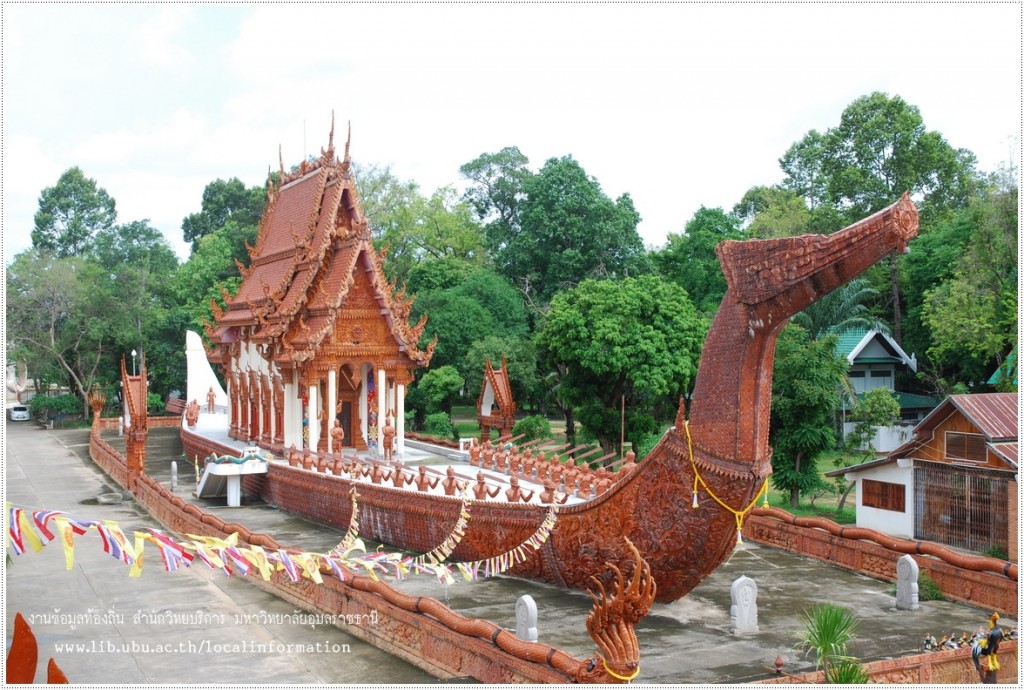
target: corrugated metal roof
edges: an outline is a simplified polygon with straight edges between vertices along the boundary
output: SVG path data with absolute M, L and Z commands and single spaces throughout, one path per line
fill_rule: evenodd
M 969 419 L 985 436 L 988 441 L 1010 440 L 1018 438 L 1018 397 L 1016 393 L 989 393 L 987 394 L 955 395 L 949 397 L 949 401 Z
M 1011 464 L 1016 469 L 1018 466 L 1018 443 L 1014 442 L 988 444 L 989 448 L 996 454 Z

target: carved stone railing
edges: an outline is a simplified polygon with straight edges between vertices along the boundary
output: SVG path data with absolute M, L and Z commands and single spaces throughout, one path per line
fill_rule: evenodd
M 927 574 L 947 599 L 969 604 L 993 611 L 1016 612 L 1018 604 L 1018 565 L 1010 561 L 964 554 L 931 542 L 900 539 L 869 529 L 840 525 L 824 518 L 796 517 L 778 508 L 754 508 L 744 524 L 744 537 L 763 544 L 820 560 L 883 580 L 892 581 L 896 580 L 896 561 L 905 554 L 913 556 L 921 571 Z
M 980 683 L 979 674 L 973 664 L 970 647 L 926 653 L 913 656 L 866 663 L 863 667 L 871 684 L 888 684 L 971 685 Z M 998 684 L 1017 685 L 1019 680 L 1018 671 L 1018 641 L 1010 640 L 1000 644 L 998 655 L 1001 668 L 997 673 Z M 821 684 L 825 682 L 821 672 L 795 675 L 780 674 L 778 678 L 761 681 L 761 684 Z

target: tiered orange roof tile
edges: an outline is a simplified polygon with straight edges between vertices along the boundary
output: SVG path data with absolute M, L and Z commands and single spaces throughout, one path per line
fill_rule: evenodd
M 387 281 L 383 273 L 382 258 L 372 245 L 370 230 L 360 204 L 346 144 L 344 158 L 339 161 L 334 151 L 332 130 L 329 144 L 316 162 L 304 162 L 291 174 L 282 173 L 279 185 L 268 187 L 268 200 L 259 227 L 256 246 L 250 248 L 250 266 L 238 266 L 244 280 L 235 296 L 228 299 L 225 311 L 215 308 L 216 326 L 207 331 L 215 347 L 244 339 L 267 346 L 272 360 L 287 367 L 313 359 L 324 345 L 333 340 L 352 288 L 361 287 L 376 304 L 375 312 L 382 316 L 391 341 L 400 357 L 413 367 L 427 366 L 435 344 L 421 350 L 418 345 L 426 320 L 412 327 L 408 321 L 412 301 Z M 356 336 L 351 344 L 360 344 Z

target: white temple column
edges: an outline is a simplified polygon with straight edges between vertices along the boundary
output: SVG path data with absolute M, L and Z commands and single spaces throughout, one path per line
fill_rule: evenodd
M 328 388 L 327 395 L 328 393 L 327 406 L 324 412 L 327 423 L 327 446 L 328 452 L 335 452 L 336 449 L 332 448 L 333 440 L 331 434 L 336 416 L 337 398 L 337 374 L 336 370 L 332 368 L 328 373 L 327 384 Z
M 293 370 L 290 377 L 284 381 L 283 430 L 283 442 L 285 449 L 289 449 L 293 444 L 298 450 L 301 446 L 301 412 L 298 393 L 297 371 Z
M 378 375 L 377 396 L 378 404 L 377 439 L 377 452 L 378 456 L 382 456 L 383 450 L 383 427 L 386 421 L 387 383 L 386 373 L 382 368 L 378 368 Z
M 395 426 L 396 430 L 396 452 L 400 458 L 404 458 L 405 445 L 404 441 L 405 393 L 405 387 L 403 383 L 396 386 L 396 393 L 397 401 Z
M 368 405 L 367 401 L 368 395 L 368 376 L 369 368 L 367 364 L 360 367 L 360 394 L 358 403 L 359 407 L 359 412 L 360 426 L 359 431 L 362 435 L 363 439 L 368 441 Z
M 320 425 L 317 416 L 317 399 L 318 385 L 312 384 L 308 386 L 308 404 L 307 408 L 308 430 L 308 446 L 315 454 L 319 438 L 319 429 Z

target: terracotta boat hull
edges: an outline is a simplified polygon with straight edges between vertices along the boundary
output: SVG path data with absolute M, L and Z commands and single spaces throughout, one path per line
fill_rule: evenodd
M 738 534 L 737 514 L 749 507 L 771 473 L 771 450 L 768 444 L 775 340 L 788 318 L 852 279 L 893 251 L 902 250 L 917 231 L 917 211 L 906 195 L 897 203 L 831 236 L 808 236 L 721 243 L 717 249 L 729 287 L 705 341 L 693 395 L 689 435 L 684 428 L 685 410 L 681 407 L 675 425 L 645 459 L 600 496 L 585 503 L 559 508 L 557 522 L 541 550 L 509 572 L 570 588 L 591 588 L 594 573 L 606 573 L 606 586 L 612 577 L 606 563 L 631 573 L 633 559 L 626 540 L 635 544 L 657 583 L 657 601 L 669 602 L 686 595 L 730 554 Z M 422 554 L 440 545 L 450 534 L 459 517 L 460 500 L 378 485 L 359 483 L 360 535 Z M 351 516 L 350 483 L 342 478 L 274 463 L 268 474 L 246 477 L 244 488 L 283 509 L 345 531 Z M 548 510 L 545 506 L 475 501 L 466 533 L 450 561 L 478 561 L 502 554 L 524 543 L 539 528 Z M 182 438 L 188 455 L 233 452 L 183 429 Z M 692 505 L 696 473 L 700 476 L 699 506 Z
M 592 574 L 608 572 L 605 563 L 617 563 L 628 570 L 632 555 L 625 544 L 627 538 L 635 544 L 649 564 L 658 587 L 658 601 L 672 601 L 686 595 L 728 556 L 735 542 L 737 529 L 734 516 L 703 493 L 699 507 L 692 508 L 692 494 L 683 488 L 693 486 L 693 467 L 689 460 L 685 438 L 672 429 L 646 458 L 602 495 L 586 503 L 559 507 L 557 521 L 548 541 L 529 560 L 507 571 L 512 574 L 578 590 L 593 587 Z M 422 554 L 438 546 L 451 532 L 459 518 L 461 502 L 457 499 L 357 481 L 360 536 Z M 242 482 L 246 491 L 283 510 L 339 529 L 339 540 L 351 520 L 350 479 L 273 462 L 267 474 L 246 476 Z M 449 560 L 466 562 L 488 559 L 520 545 L 536 532 L 547 514 L 546 506 L 484 501 L 472 503 L 466 534 Z M 747 506 L 759 490 L 765 477 L 725 475 L 698 454 L 697 470 L 719 498 L 728 505 Z M 226 453 L 228 449 L 184 428 L 181 437 L 189 457 Z

